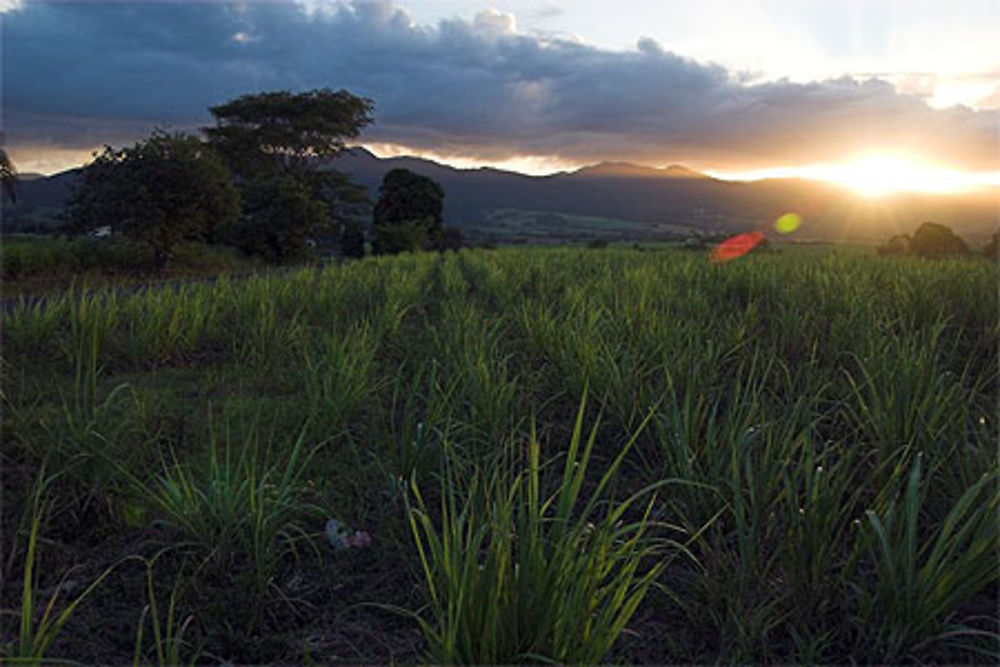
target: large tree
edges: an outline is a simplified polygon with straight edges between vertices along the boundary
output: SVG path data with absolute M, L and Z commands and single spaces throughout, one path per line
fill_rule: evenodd
M 342 90 L 323 89 L 299 93 L 283 91 L 246 95 L 210 109 L 217 126 L 203 129 L 209 141 L 225 159 L 238 178 L 245 200 L 262 203 L 262 195 L 277 196 L 276 187 L 286 188 L 280 198 L 301 203 L 303 195 L 323 204 L 328 214 L 321 220 L 312 215 L 295 216 L 295 224 L 309 226 L 290 229 L 287 224 L 273 234 L 272 239 L 294 239 L 339 234 L 357 214 L 358 207 L 367 208 L 369 204 L 363 187 L 351 182 L 347 176 L 325 167 L 323 163 L 345 150 L 345 141 L 357 137 L 363 128 L 372 122 L 373 101 Z M 247 206 L 247 215 L 254 217 L 253 228 L 277 219 L 255 206 Z M 277 252 L 282 258 L 297 255 L 302 246 L 297 245 Z M 253 193 L 254 188 L 264 188 L 265 193 Z
M 72 227 L 80 232 L 110 225 L 112 231 L 145 242 L 153 252 L 154 268 L 161 270 L 167 264 L 177 243 L 184 240 L 220 241 L 241 211 L 240 198 L 230 171 L 212 149 L 193 136 L 156 131 L 151 137 L 130 147 L 116 150 L 108 146 L 84 170 L 70 199 L 69 212 Z
M 296 94 L 288 91 L 282 91 L 245 95 L 224 104 L 209 108 L 218 125 L 203 129 L 210 141 L 230 163 L 234 171 L 240 174 L 247 174 L 261 170 L 286 170 L 311 169 L 315 158 L 333 158 L 345 148 L 344 140 L 357 137 L 362 129 L 372 122 L 373 101 L 356 96 L 344 90 L 321 89 Z

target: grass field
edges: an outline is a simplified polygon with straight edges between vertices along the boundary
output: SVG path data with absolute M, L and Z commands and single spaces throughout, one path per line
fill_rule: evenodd
M 712 265 L 698 252 L 526 248 L 368 259 L 336 267 L 124 295 L 53 296 L 6 313 L 3 328 L 3 652 L 9 657 L 152 664 L 199 660 L 270 661 L 603 662 L 997 662 L 1000 487 L 998 460 L 998 266 L 983 260 L 919 261 L 834 252 L 769 254 Z
M 179 244 L 174 248 L 171 264 L 164 272 L 156 273 L 150 268 L 153 264 L 152 251 L 148 246 L 123 238 L 59 238 L 52 236 L 13 234 L 5 234 L 0 247 L 0 276 L 2 280 L 2 297 L 5 302 L 23 295 L 35 295 L 62 290 L 85 282 L 91 287 L 120 287 L 130 284 L 144 284 L 156 280 L 168 280 L 261 270 L 263 262 L 243 256 L 237 249 L 192 242 Z

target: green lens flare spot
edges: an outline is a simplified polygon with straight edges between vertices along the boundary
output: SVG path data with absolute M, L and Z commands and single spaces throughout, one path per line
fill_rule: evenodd
M 802 217 L 795 213 L 787 213 L 780 216 L 774 223 L 774 227 L 779 233 L 786 234 L 796 231 L 800 226 L 802 222 Z

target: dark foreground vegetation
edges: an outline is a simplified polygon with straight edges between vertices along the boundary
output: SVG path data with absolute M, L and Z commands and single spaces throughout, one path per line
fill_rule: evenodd
M 997 407 L 998 268 L 984 260 L 895 260 L 839 254 L 760 254 L 717 265 L 690 251 L 647 253 L 609 248 L 602 251 L 521 249 L 372 258 L 336 267 L 124 295 L 57 296 L 17 307 L 5 317 L 3 333 L 3 654 L 8 657 L 70 659 L 86 663 L 416 661 L 503 663 L 545 660 L 568 662 L 998 662 L 998 520 Z

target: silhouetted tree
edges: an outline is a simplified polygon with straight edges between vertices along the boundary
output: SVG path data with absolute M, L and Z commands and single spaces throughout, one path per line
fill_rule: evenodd
M 224 104 L 209 108 L 218 125 L 203 129 L 209 141 L 229 163 L 234 172 L 242 176 L 249 176 L 262 171 L 269 173 L 276 171 L 315 172 L 318 159 L 333 158 L 345 148 L 344 140 L 357 137 L 363 128 L 372 122 L 373 101 L 342 90 L 320 89 L 297 94 L 285 91 L 245 95 Z
M 434 180 L 406 169 L 397 168 L 390 171 L 384 176 L 379 192 L 379 198 L 373 210 L 373 223 L 379 253 L 389 253 L 414 249 L 426 241 L 433 247 L 440 243 L 443 232 L 443 210 L 444 192 L 442 187 Z M 405 247 L 407 243 L 414 243 L 413 247 Z
M 246 253 L 259 255 L 273 262 L 297 261 L 306 258 L 310 253 L 310 235 L 314 230 L 327 224 L 329 212 L 327 205 L 315 198 L 307 185 L 287 174 L 259 175 L 243 184 L 244 215 L 234 227 L 233 243 Z
M 152 248 L 154 269 L 162 270 L 169 260 L 176 244 L 184 240 L 215 242 L 223 238 L 240 215 L 240 199 L 230 171 L 212 149 L 193 136 L 156 131 L 151 137 L 128 148 L 116 150 L 108 146 L 83 171 L 70 198 L 68 210 L 72 230 L 85 231 L 109 225 L 114 232 L 137 239 Z
M 259 203 L 264 208 L 247 205 L 246 215 L 254 217 L 240 228 L 252 232 L 253 238 L 241 246 L 264 251 L 267 257 L 287 259 L 302 256 L 304 240 L 325 233 L 331 236 L 345 223 L 358 216 L 357 210 L 362 207 L 366 216 L 370 204 L 365 189 L 341 173 L 323 167 L 324 161 L 334 157 L 345 149 L 345 140 L 357 137 L 363 128 L 372 122 L 373 101 L 342 90 L 323 89 L 296 94 L 284 91 L 246 95 L 210 109 L 218 125 L 203 129 L 210 142 L 224 157 L 238 178 L 245 199 Z M 250 189 L 277 193 L 296 208 L 296 215 L 283 220 Z M 313 216 L 321 207 L 305 205 L 304 197 L 322 205 L 325 218 Z M 271 233 L 266 233 L 260 226 L 272 223 L 280 225 Z M 273 243 L 293 242 L 289 248 L 275 248 Z M 299 183 L 294 188 L 289 179 Z M 290 225 L 307 225 L 293 229 Z
M 924 222 L 915 232 L 909 243 L 909 253 L 923 257 L 939 257 L 951 255 L 961 255 L 968 254 L 969 250 L 965 242 L 946 226 L 938 223 Z

